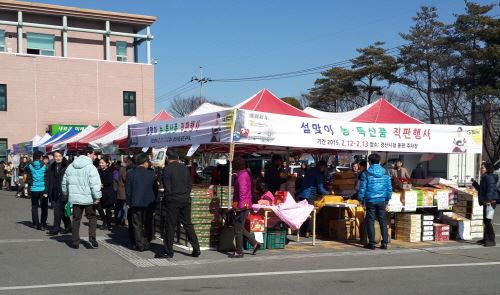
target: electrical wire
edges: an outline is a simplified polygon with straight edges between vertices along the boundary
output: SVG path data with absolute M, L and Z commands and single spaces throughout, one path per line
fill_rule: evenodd
M 178 97 L 181 95 L 191 91 L 199 87 L 197 84 L 193 84 L 195 85 L 191 85 L 191 87 L 189 87 L 180 92 L 178 92 L 172 95 L 167 96 L 163 98 L 156 100 L 156 103 L 163 102 L 167 101 L 173 98 Z
M 209 79 L 208 82 L 249 82 L 262 81 L 291 78 L 295 77 L 315 74 L 322 73 L 321 69 L 322 70 L 329 69 L 335 67 L 347 66 L 351 64 L 353 59 L 345 60 L 333 63 L 327 64 L 305 69 L 289 72 L 267 75 L 246 77 L 234 78 Z M 404 45 L 399 46 L 393 47 L 386 50 L 385 51 L 386 54 L 390 54 Z

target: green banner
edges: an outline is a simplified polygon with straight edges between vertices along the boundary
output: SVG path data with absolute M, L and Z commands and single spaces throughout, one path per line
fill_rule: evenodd
M 88 125 L 71 125 L 57 124 L 54 124 L 50 125 L 50 131 L 52 135 L 56 134 L 60 132 L 66 132 L 71 128 L 79 132 L 83 131 L 87 126 Z

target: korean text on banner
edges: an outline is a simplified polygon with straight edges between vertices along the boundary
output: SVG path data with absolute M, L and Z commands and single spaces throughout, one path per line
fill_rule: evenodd
M 441 125 L 423 124 L 385 124 L 346 122 L 342 122 L 320 119 L 296 117 L 242 110 L 238 110 L 233 137 L 235 142 L 243 143 L 295 147 L 346 150 L 364 150 L 398 152 L 429 153 L 463 153 L 478 154 L 482 152 L 482 126 L 474 126 Z
M 182 146 L 215 143 L 229 143 L 231 130 L 233 122 L 234 110 L 226 110 L 218 112 L 163 121 L 134 124 L 129 126 L 129 147 L 151 147 L 156 148 Z

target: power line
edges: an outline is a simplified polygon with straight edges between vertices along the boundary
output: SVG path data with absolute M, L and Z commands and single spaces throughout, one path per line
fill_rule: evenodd
M 180 92 L 178 92 L 172 95 L 167 96 L 163 98 L 156 100 L 156 103 L 163 102 L 164 102 L 173 98 L 174 98 L 198 88 L 198 85 L 194 84 Z
M 352 64 L 353 59 L 345 60 L 333 63 L 327 64 L 305 69 L 289 72 L 267 75 L 246 77 L 234 78 L 209 79 L 209 82 L 248 82 L 261 81 L 292 78 L 295 77 L 308 75 L 321 73 L 321 70 L 329 69 L 333 67 L 348 66 L 346 65 Z M 403 46 L 404 45 L 393 47 L 386 50 L 384 52 L 389 54 Z
M 181 91 L 189 85 L 192 81 L 189 81 L 185 83 L 178 87 L 164 93 L 155 97 L 156 100 L 169 96 L 172 94 L 176 94 L 174 93 Z

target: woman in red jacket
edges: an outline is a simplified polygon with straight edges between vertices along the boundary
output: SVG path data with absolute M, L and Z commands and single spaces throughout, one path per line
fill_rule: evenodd
M 250 174 L 246 168 L 245 160 L 241 158 L 236 158 L 233 162 L 233 170 L 237 173 L 234 187 L 233 204 L 233 210 L 237 211 L 234 223 L 236 246 L 236 252 L 228 257 L 233 258 L 241 258 L 244 256 L 243 251 L 243 237 L 247 238 L 253 247 L 253 255 L 260 249 L 260 244 L 255 240 L 254 236 L 245 229 L 245 223 L 252 205 L 252 189 L 251 185 L 252 183 Z

